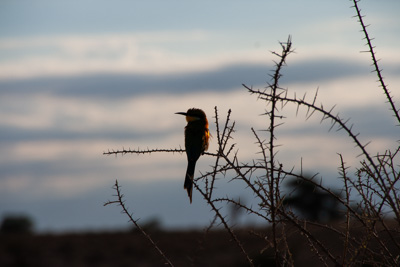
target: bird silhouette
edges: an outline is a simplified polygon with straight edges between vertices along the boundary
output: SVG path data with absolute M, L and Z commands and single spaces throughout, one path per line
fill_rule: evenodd
M 200 156 L 208 149 L 209 143 L 209 139 L 210 135 L 208 127 L 208 121 L 205 113 L 200 109 L 195 108 L 187 109 L 187 112 L 178 112 L 174 114 L 184 115 L 186 118 L 187 124 L 184 131 L 185 137 L 185 146 L 187 157 L 188 162 L 186 174 L 184 184 L 184 189 L 186 189 L 190 199 L 190 203 L 192 203 L 192 197 L 193 181 L 196 163 Z

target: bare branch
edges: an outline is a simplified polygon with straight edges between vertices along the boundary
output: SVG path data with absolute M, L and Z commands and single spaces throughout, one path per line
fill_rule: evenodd
M 113 201 L 108 201 L 103 205 L 105 206 L 113 204 L 116 204 L 122 208 L 122 212 L 127 216 L 128 216 L 130 222 L 132 222 L 151 244 L 161 256 L 165 261 L 166 264 L 170 266 L 174 266 L 164 253 L 146 232 L 138 223 L 138 221 L 133 218 L 132 213 L 129 212 L 128 209 L 125 204 L 125 201 L 123 200 L 124 196 L 121 191 L 121 189 L 118 183 L 117 179 L 114 186 L 114 188 L 116 191 L 116 195 L 117 199 Z

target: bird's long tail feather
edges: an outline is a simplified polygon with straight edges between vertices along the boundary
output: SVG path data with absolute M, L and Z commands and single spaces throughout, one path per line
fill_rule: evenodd
M 188 195 L 190 199 L 190 203 L 192 203 L 192 199 L 193 181 L 195 169 L 196 161 L 188 161 L 188 164 L 185 179 L 184 185 L 184 189 L 186 189 L 188 193 Z

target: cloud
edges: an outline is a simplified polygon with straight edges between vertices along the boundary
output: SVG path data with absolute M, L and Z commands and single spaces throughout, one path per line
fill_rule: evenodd
M 197 92 L 215 92 L 228 91 L 241 87 L 242 82 L 248 85 L 264 85 L 271 79 L 268 75 L 272 73 L 273 66 L 266 64 L 251 64 L 243 62 L 224 66 L 216 69 L 169 74 L 147 74 L 133 73 L 129 74 L 103 73 L 70 76 L 66 77 L 48 77 L 14 80 L 0 80 L 0 90 L 2 94 L 15 95 L 23 94 L 28 95 L 43 93 L 68 97 L 84 97 L 109 99 L 129 97 L 148 94 L 177 94 Z M 340 80 L 346 78 L 369 74 L 371 70 L 369 66 L 355 61 L 347 61 L 343 59 L 324 58 L 316 60 L 308 60 L 292 63 L 282 71 L 283 76 L 281 83 L 292 84 L 301 84 L 313 82 L 317 84 Z M 400 68 L 399 64 L 388 68 L 384 73 L 388 75 L 396 75 Z
M 89 35 L 73 35 L 45 37 L 6 38 L 0 39 L 0 64 L 0 79 L 15 79 L 52 76 L 66 76 L 99 73 L 113 73 L 164 74 L 186 72 L 217 68 L 225 64 L 236 62 L 260 62 L 259 51 L 244 49 L 233 44 L 228 47 L 210 50 L 210 46 L 218 39 L 223 39 L 218 33 L 199 30 L 186 31 L 167 31 L 144 33 Z
M 239 42 L 236 35 L 231 32 L 222 34 L 215 30 L 167 30 L 165 31 L 100 34 L 72 35 L 40 36 L 12 38 L 0 38 L 0 80 L 56 77 L 87 76 L 99 74 L 145 76 L 169 75 L 173 76 L 218 70 L 231 66 L 241 66 L 262 65 L 269 60 L 267 51 L 279 49 L 277 42 L 262 38 L 258 41 L 246 42 Z M 297 53 L 292 56 L 290 62 L 303 63 L 319 64 L 324 60 L 333 64 L 332 68 L 336 68 L 340 65 L 344 71 L 355 65 L 366 65 L 367 56 L 363 59 L 358 53 L 359 47 L 355 48 L 349 43 L 327 41 L 322 46 L 321 42 L 300 39 L 296 48 Z M 396 64 L 399 57 L 396 48 L 386 47 L 379 52 L 380 57 L 384 56 L 389 64 Z M 329 31 L 335 40 L 342 40 L 343 36 L 339 34 L 345 29 L 345 24 L 337 28 L 337 20 L 330 20 L 327 25 L 320 25 L 320 27 L 332 27 L 336 29 L 335 34 Z M 312 35 L 314 39 L 319 37 L 319 33 L 323 30 L 319 28 L 318 32 L 308 33 L 304 36 Z M 251 44 L 263 42 L 262 47 Z M 260 48 L 265 49 L 266 57 L 260 56 L 264 52 Z M 310 31 L 310 27 L 306 27 L 303 31 Z M 350 36 L 350 32 L 346 32 L 346 36 Z

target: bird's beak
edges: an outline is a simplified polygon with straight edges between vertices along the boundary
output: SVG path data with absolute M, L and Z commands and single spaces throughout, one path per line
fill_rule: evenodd
M 187 116 L 187 113 L 185 112 L 177 112 L 174 114 L 177 114 Z

